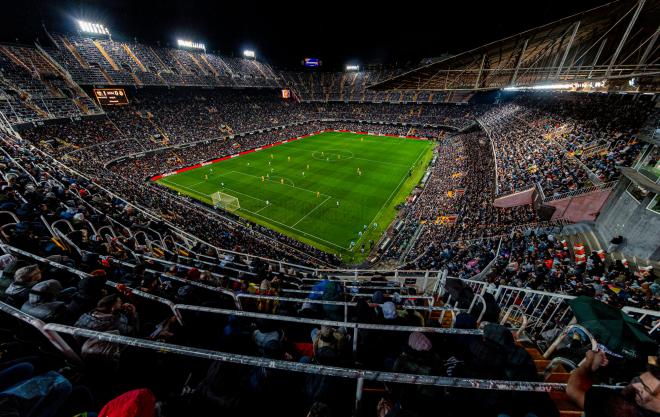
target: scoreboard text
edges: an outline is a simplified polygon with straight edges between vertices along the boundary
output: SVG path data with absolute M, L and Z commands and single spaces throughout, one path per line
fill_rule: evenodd
M 109 88 L 105 88 L 103 89 L 94 89 L 94 94 L 98 103 L 102 106 L 112 106 L 125 105 L 129 104 L 126 94 L 124 89 L 118 88 L 111 89 Z

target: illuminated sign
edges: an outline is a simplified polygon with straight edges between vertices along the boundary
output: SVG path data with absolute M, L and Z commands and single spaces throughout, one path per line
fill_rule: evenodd
M 303 63 L 304 66 L 309 67 L 317 67 L 321 66 L 321 61 L 317 58 L 304 58 Z
M 282 94 L 282 98 L 285 99 L 289 99 L 291 96 L 291 91 L 288 89 L 283 89 L 281 90 Z
M 107 88 L 105 89 L 94 89 L 94 94 L 97 101 L 101 106 L 112 106 L 125 105 L 129 104 L 127 96 L 124 89 L 118 88 Z

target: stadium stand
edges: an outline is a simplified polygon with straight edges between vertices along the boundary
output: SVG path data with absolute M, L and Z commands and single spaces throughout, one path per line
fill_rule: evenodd
M 569 218 L 544 216 L 543 209 L 550 201 L 612 189 L 629 166 L 653 178 L 658 147 L 648 140 L 647 127 L 657 128 L 657 98 L 638 95 L 503 92 L 490 102 L 471 91 L 373 90 L 370 86 L 406 76 L 408 68 L 334 72 L 282 71 L 260 61 L 76 34 L 47 33 L 51 46 L 0 45 L 0 348 L 0 411 L 17 410 L 15 415 L 69 416 L 101 410 L 99 415 L 122 415 L 130 405 L 151 416 L 279 414 L 321 416 L 445 415 L 567 417 L 581 414 L 590 395 L 576 389 L 575 378 L 598 372 L 598 390 L 618 389 L 640 374 L 658 378 L 657 361 L 646 374 L 647 356 L 656 355 L 660 333 L 660 282 L 652 265 L 626 261 L 569 232 Z M 364 132 L 435 140 L 433 160 L 364 265 L 344 265 L 340 257 L 148 181 L 155 176 L 277 142 L 323 131 Z M 599 303 L 628 315 L 627 327 L 639 337 L 640 346 L 611 348 L 613 342 L 579 324 L 576 303 Z M 87 95 L 96 86 L 122 86 L 131 99 L 128 105 L 101 107 Z M 596 348 L 607 352 L 609 360 L 594 358 Z M 281 88 L 292 90 L 293 99 L 281 99 Z

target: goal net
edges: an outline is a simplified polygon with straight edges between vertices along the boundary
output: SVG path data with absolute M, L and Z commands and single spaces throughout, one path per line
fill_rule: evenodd
M 238 198 L 228 194 L 220 192 L 216 192 L 211 195 L 213 206 L 230 212 L 233 212 L 240 209 L 240 204 Z

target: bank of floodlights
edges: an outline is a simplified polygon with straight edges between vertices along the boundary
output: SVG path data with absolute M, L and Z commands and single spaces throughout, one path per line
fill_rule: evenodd
M 256 58 L 256 54 L 255 51 L 246 49 L 246 50 L 243 51 L 243 55 L 245 58 L 254 59 Z
M 201 50 L 205 51 L 206 49 L 204 44 L 200 43 L 194 42 L 187 40 L 178 39 L 177 42 L 178 46 L 181 47 L 193 49 Z
M 346 65 L 346 71 L 359 71 L 359 65 Z
M 83 32 L 92 34 L 103 35 L 110 35 L 109 30 L 105 26 L 101 24 L 78 20 L 77 22 L 80 30 Z

